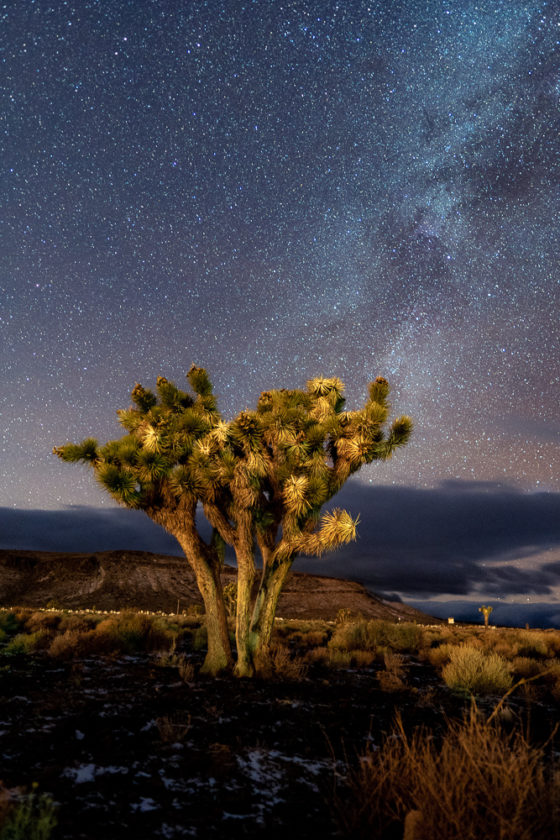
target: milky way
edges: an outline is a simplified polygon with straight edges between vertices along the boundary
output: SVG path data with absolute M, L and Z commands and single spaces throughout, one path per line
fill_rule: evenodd
M 151 386 L 159 373 L 180 382 L 193 361 L 210 369 L 225 416 L 254 403 L 262 388 L 301 386 L 312 374 L 339 375 L 346 383 L 351 408 L 363 398 L 368 380 L 382 373 L 392 382 L 395 413 L 410 413 L 417 423 L 414 441 L 391 462 L 363 469 L 360 480 L 424 487 L 449 479 L 502 482 L 526 489 L 560 490 L 558 212 L 560 208 L 560 13 L 553 3 L 488 0 L 319 1 L 115 0 L 21 0 L 2 7 L 2 246 L 1 250 L 1 505 L 52 509 L 72 503 L 110 505 L 88 476 L 53 459 L 51 446 L 95 434 L 102 440 L 120 435 L 113 411 L 126 406 L 135 381 Z

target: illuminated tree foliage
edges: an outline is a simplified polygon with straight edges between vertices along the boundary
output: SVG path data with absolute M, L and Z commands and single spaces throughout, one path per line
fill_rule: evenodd
M 493 606 L 482 605 L 484 606 L 479 607 L 479 611 L 483 614 L 485 628 L 488 628 L 490 615 L 493 610 Z
M 78 445 L 69 443 L 52 451 L 63 460 L 90 464 L 98 481 L 120 504 L 142 511 L 177 538 L 193 570 L 205 605 L 209 647 L 203 670 L 211 674 L 232 667 L 239 676 L 251 676 L 268 651 L 279 594 L 297 554 L 317 556 L 355 539 L 357 521 L 341 508 L 322 514 L 322 508 L 361 466 L 375 460 L 385 460 L 408 441 L 413 426 L 409 417 L 400 417 L 387 427 L 389 384 L 381 376 L 369 385 L 368 400 L 359 411 L 345 411 L 344 386 L 338 378 L 316 378 L 307 382 L 306 390 L 264 390 L 254 411 L 244 410 L 230 422 L 224 422 L 218 412 L 210 380 L 205 370 L 194 365 L 187 374 L 192 394 L 159 376 L 155 393 L 137 384 L 132 392 L 133 407 L 116 412 L 127 434 L 102 446 L 90 437 Z M 232 545 L 238 561 L 235 662 L 229 642 L 224 594 L 220 577 L 226 544 Z M 203 540 L 196 519 L 197 505 L 212 527 L 212 539 Z M 262 568 L 256 566 L 257 547 Z

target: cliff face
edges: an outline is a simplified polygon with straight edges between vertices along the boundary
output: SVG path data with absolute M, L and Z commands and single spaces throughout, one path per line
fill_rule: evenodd
M 119 609 L 132 608 L 175 612 L 178 605 L 181 610 L 201 601 L 193 574 L 186 561 L 179 557 L 160 555 L 137 551 L 110 551 L 85 554 L 67 554 L 47 552 L 0 550 L 0 606 L 19 606 L 42 607 L 53 601 L 58 607 L 75 608 Z M 280 599 L 278 616 L 286 618 L 316 618 L 333 619 L 340 609 L 347 609 L 369 618 L 392 620 L 435 621 L 405 604 L 384 601 L 369 593 L 361 584 L 348 580 L 310 575 L 295 572 L 289 576 Z M 227 566 L 223 572 L 224 583 L 235 579 L 236 569 Z

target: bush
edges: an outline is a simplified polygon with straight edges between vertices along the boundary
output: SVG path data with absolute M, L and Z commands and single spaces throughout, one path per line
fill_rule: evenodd
M 449 661 L 450 649 L 453 647 L 445 642 L 437 647 L 430 648 L 427 653 L 427 659 L 433 666 L 439 668 L 448 663 Z
M 483 837 L 487 840 L 556 840 L 560 834 L 560 774 L 555 766 L 546 766 L 544 749 L 530 745 L 518 730 L 506 735 L 497 724 L 484 721 L 474 705 L 462 722 L 450 724 L 440 743 L 428 730 L 418 730 L 409 738 L 400 722 L 379 748 L 369 747 L 361 757 L 358 767 L 349 773 L 349 796 L 335 796 L 335 816 L 344 833 L 353 838 L 407 837 L 416 840 L 472 840 Z
M 48 649 L 48 654 L 54 658 L 69 659 L 76 655 L 80 652 L 80 643 L 81 637 L 85 634 L 81 634 L 77 630 L 68 630 L 65 633 L 55 636 Z
M 95 627 L 91 628 L 91 620 L 78 618 L 77 622 L 69 622 L 63 626 L 67 627 L 64 633 L 55 637 L 50 644 L 48 652 L 51 656 L 63 658 L 78 656 L 99 655 L 117 653 L 136 653 L 140 651 L 153 651 L 168 647 L 173 639 L 173 632 L 166 629 L 160 619 L 142 614 L 126 613 L 102 620 Z
M 291 655 L 289 649 L 283 645 L 275 644 L 270 647 L 269 651 L 256 658 L 255 665 L 258 675 L 264 679 L 270 680 L 291 681 L 297 682 L 303 680 L 307 675 L 308 667 L 304 659 Z
M 2 650 L 3 655 L 21 655 L 30 654 L 44 645 L 47 637 L 43 631 L 35 631 L 37 632 L 27 634 L 25 633 L 20 633 L 11 638 Z
M 358 621 L 342 623 L 336 626 L 335 630 L 329 643 L 329 648 L 339 649 L 344 651 L 363 650 L 371 650 L 375 651 L 378 645 L 383 644 L 385 638 L 383 633 L 382 622 L 374 621 L 363 621 Z
M 7 818 L 0 828 L 0 840 L 49 840 L 57 823 L 55 806 L 51 798 L 46 794 L 38 794 L 35 785 L 30 793 L 18 797 L 18 801 L 7 811 Z
M 443 668 L 443 678 L 447 686 L 455 690 L 475 694 L 501 694 L 508 690 L 512 685 L 511 665 L 498 655 L 493 653 L 485 653 L 469 643 L 449 648 L 450 663 Z
M 13 636 L 20 632 L 23 628 L 23 621 L 21 615 L 18 615 L 12 611 L 0 611 L 0 630 L 7 636 Z
M 531 678 L 541 672 L 543 668 L 539 662 L 529 657 L 524 657 L 518 656 L 513 658 L 512 665 L 515 675 L 519 678 Z
M 387 651 L 384 655 L 384 661 L 385 669 L 379 672 L 378 677 L 379 684 L 382 691 L 390 693 L 395 692 L 402 691 L 407 688 L 404 678 L 406 673 L 404 665 L 404 659 L 403 655 Z
M 422 643 L 423 632 L 421 627 L 410 622 L 396 623 L 378 620 L 360 620 L 338 624 L 329 643 L 329 647 L 350 651 L 357 650 L 366 650 L 375 651 L 379 648 L 389 648 L 401 652 L 416 652 Z
M 127 612 L 113 618 L 109 618 L 100 622 L 96 628 L 95 633 L 99 636 L 103 636 L 114 645 L 115 650 L 131 653 L 161 649 L 170 643 L 172 639 L 172 633 L 166 630 L 161 621 L 151 616 L 132 612 Z

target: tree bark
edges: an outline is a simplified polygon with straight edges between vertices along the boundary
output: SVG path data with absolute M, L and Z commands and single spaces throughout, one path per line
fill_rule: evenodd
M 254 546 L 252 532 L 252 522 L 249 512 L 244 512 L 237 520 L 237 538 L 235 544 L 238 574 L 237 579 L 236 645 L 237 651 L 237 660 L 234 671 L 237 677 L 250 677 L 254 675 L 254 669 L 252 653 L 249 643 L 250 627 L 252 608 L 252 592 L 256 574 L 254 556 Z
M 272 563 L 263 570 L 263 576 L 255 602 L 248 641 L 250 650 L 254 661 L 267 654 L 270 644 L 278 600 L 283 586 L 292 564 L 292 559 L 285 559 L 277 564 Z
M 205 606 L 208 650 L 200 672 L 214 675 L 226 669 L 230 669 L 233 663 L 221 578 L 219 562 L 212 563 L 200 553 L 196 551 L 186 535 L 175 534 L 195 574 L 197 584 Z

